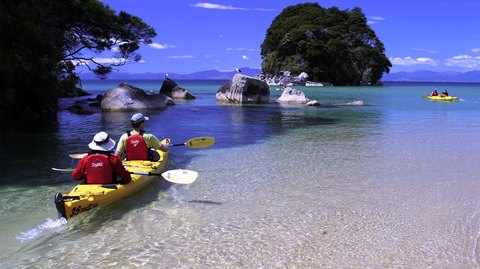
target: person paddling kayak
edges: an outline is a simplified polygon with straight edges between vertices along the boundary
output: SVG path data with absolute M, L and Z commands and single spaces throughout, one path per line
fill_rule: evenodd
M 72 178 L 77 181 L 85 179 L 87 184 L 106 184 L 115 183 L 125 184 L 131 182 L 131 175 L 124 167 L 121 160 L 110 152 L 115 147 L 115 141 L 110 138 L 106 132 L 99 132 L 94 137 L 90 144 L 88 145 L 91 150 L 87 155 L 82 158 L 72 174 Z M 118 179 L 117 175 L 121 177 L 121 180 Z
M 149 148 L 152 148 L 156 150 L 158 149 L 164 152 L 167 152 L 169 148 L 169 144 L 162 144 L 155 135 L 144 132 L 145 125 L 145 121 L 149 120 L 149 118 L 140 113 L 137 113 L 132 116 L 131 121 L 131 125 L 133 130 L 125 133 L 120 137 L 118 145 L 115 154 L 118 158 L 122 158 L 123 154 L 126 153 L 126 160 L 149 160 L 156 161 L 154 156 L 151 155 L 157 153 Z

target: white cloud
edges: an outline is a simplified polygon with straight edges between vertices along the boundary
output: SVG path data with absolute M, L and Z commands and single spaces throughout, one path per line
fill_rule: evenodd
M 421 64 L 436 65 L 437 63 L 437 61 L 430 58 L 422 57 L 420 57 L 416 59 L 420 65 Z
M 228 5 L 222 5 L 210 3 L 200 2 L 198 2 L 198 3 L 190 5 L 190 6 L 194 7 L 210 9 L 227 10 L 246 10 L 265 11 L 274 11 L 271 9 L 257 8 L 253 8 L 249 9 L 249 8 L 236 7 Z
M 244 60 L 248 60 L 250 58 L 246 55 L 242 55 L 242 59 Z
M 153 42 L 154 43 L 149 44 L 149 46 L 155 49 L 162 49 L 172 48 L 176 47 L 172 45 L 162 44 L 157 43 Z
M 240 8 L 231 6 L 227 6 L 223 5 L 208 3 L 201 2 L 197 3 L 189 6 L 191 6 L 201 8 L 211 9 L 230 10 L 247 10 L 244 8 Z
M 98 58 L 92 58 L 93 61 L 100 64 L 117 64 L 124 63 L 126 62 L 126 59 L 124 58 L 113 58 L 115 57 L 107 58 L 100 58 L 96 57 Z M 92 64 L 92 62 L 87 60 L 72 60 L 74 61 L 70 61 L 75 65 L 80 65 L 78 66 L 88 65 Z M 145 63 L 145 60 L 141 60 L 137 62 L 135 63 Z M 131 62 L 133 61 L 129 60 L 127 62 Z
M 367 22 L 367 24 L 375 24 L 381 21 L 385 20 L 385 18 L 377 16 L 370 16 Z
M 472 49 L 472 52 L 476 53 L 480 53 L 480 48 L 476 48 Z
M 113 63 L 119 63 L 123 61 L 125 61 L 125 59 L 123 58 L 93 58 L 94 61 L 100 63 L 104 64 Z
M 438 61 L 430 58 L 423 57 L 417 58 L 413 58 L 409 56 L 402 58 L 398 57 L 392 58 L 389 59 L 393 65 L 411 66 L 414 65 L 425 65 L 436 66 L 438 65 Z
M 455 66 L 469 69 L 473 69 L 480 68 L 480 56 L 472 57 L 474 56 L 464 55 L 459 55 L 445 60 L 445 65 L 450 66 Z
M 195 56 L 189 55 L 178 55 L 174 56 L 169 56 L 166 58 L 175 59 L 191 59 L 195 58 Z

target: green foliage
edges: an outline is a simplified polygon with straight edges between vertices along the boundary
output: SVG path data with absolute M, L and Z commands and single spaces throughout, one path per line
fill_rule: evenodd
M 82 63 L 99 76 L 104 76 L 129 61 L 139 61 L 142 57 L 137 53 L 140 43 L 151 43 L 156 31 L 138 18 L 122 11 L 118 15 L 107 6 L 96 0 L 5 0 L 0 3 L 0 28 L 2 40 L 0 44 L 0 73 L 2 88 L 0 95 L 0 125 L 2 129 L 25 124 L 28 129 L 32 124 L 47 125 L 56 123 L 57 99 L 64 89 L 73 87 L 80 81 L 74 70 Z M 115 48 L 117 52 L 114 57 L 118 60 L 107 64 L 98 62 L 91 55 L 105 51 L 110 51 Z
M 309 74 L 311 80 L 329 82 L 335 85 L 347 85 L 376 84 L 381 78 L 384 72 L 388 73 L 391 64 L 386 56 L 383 44 L 368 25 L 365 16 L 360 8 L 342 11 L 335 7 L 327 9 L 323 8 L 316 3 L 306 3 L 287 7 L 276 17 L 267 31 L 265 39 L 261 46 L 262 68 L 264 73 L 276 75 L 288 70 L 295 74 L 305 72 Z

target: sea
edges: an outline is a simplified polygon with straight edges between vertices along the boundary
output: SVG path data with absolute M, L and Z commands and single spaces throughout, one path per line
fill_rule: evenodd
M 170 138 L 173 143 L 183 143 L 194 137 L 211 136 L 217 142 L 211 147 L 198 149 L 180 146 L 171 148 L 167 169 L 186 169 L 199 172 L 197 181 L 184 185 L 170 183 L 159 177 L 144 189 L 109 206 L 94 209 L 69 220 L 58 218 L 53 198 L 57 192 L 68 193 L 76 184 L 67 173 L 54 171 L 50 168 L 74 168 L 78 160 L 69 158 L 68 154 L 86 152 L 94 134 L 106 130 L 116 141 L 128 129 L 132 112 L 103 112 L 92 106 L 92 113 L 79 115 L 67 110 L 71 105 L 88 97 L 59 99 L 58 126 L 33 131 L 2 133 L 0 143 L 0 268 L 463 268 L 480 268 L 480 84 L 442 83 L 402 83 L 386 82 L 380 87 L 297 87 L 311 100 L 317 100 L 321 106 L 283 105 L 276 102 L 283 90 L 277 86 L 270 86 L 270 103 L 258 105 L 229 105 L 217 103 L 215 93 L 226 81 L 190 81 L 175 81 L 197 97 L 192 100 L 175 100 L 176 105 L 158 111 L 140 111 L 150 118 L 145 129 L 160 138 Z M 81 86 L 94 96 L 115 88 L 121 81 L 83 81 Z M 158 92 L 163 80 L 130 80 L 124 82 L 149 92 Z M 435 88 L 458 97 L 457 102 L 438 102 L 424 98 Z

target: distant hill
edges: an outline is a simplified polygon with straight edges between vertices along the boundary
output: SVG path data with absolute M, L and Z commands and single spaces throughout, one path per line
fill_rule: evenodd
M 480 70 L 465 72 L 438 72 L 423 70 L 417 70 L 419 71 L 407 72 L 401 72 L 386 74 L 385 73 L 381 81 L 424 82 L 475 82 L 480 83 Z M 206 70 L 188 74 L 167 73 L 170 79 L 177 80 L 230 80 L 237 71 L 224 72 L 216 70 Z M 113 72 L 108 76 L 107 80 L 161 80 L 165 78 L 166 73 L 140 73 L 136 74 L 128 73 Z M 261 69 L 244 67 L 240 69 L 244 75 L 255 76 L 261 73 Z M 99 80 L 93 73 L 86 73 L 84 74 L 80 74 L 81 80 Z
M 400 81 L 425 82 L 480 82 L 480 70 L 464 72 L 455 72 L 451 71 L 447 72 L 438 72 L 423 70 L 417 70 L 419 71 L 407 72 L 400 72 L 387 74 L 383 74 L 382 81 Z
M 216 70 L 207 70 L 188 74 L 167 73 L 169 78 L 175 80 L 229 80 L 238 72 L 234 71 L 230 71 L 224 72 Z M 139 73 L 135 74 L 129 73 L 111 72 L 113 73 L 109 74 L 107 80 L 161 80 L 165 78 L 166 73 Z M 261 73 L 261 69 L 257 69 L 245 67 L 240 69 L 241 73 L 250 76 L 255 76 Z M 80 74 L 80 78 L 83 80 L 99 80 L 93 73 L 86 73 L 84 74 Z

